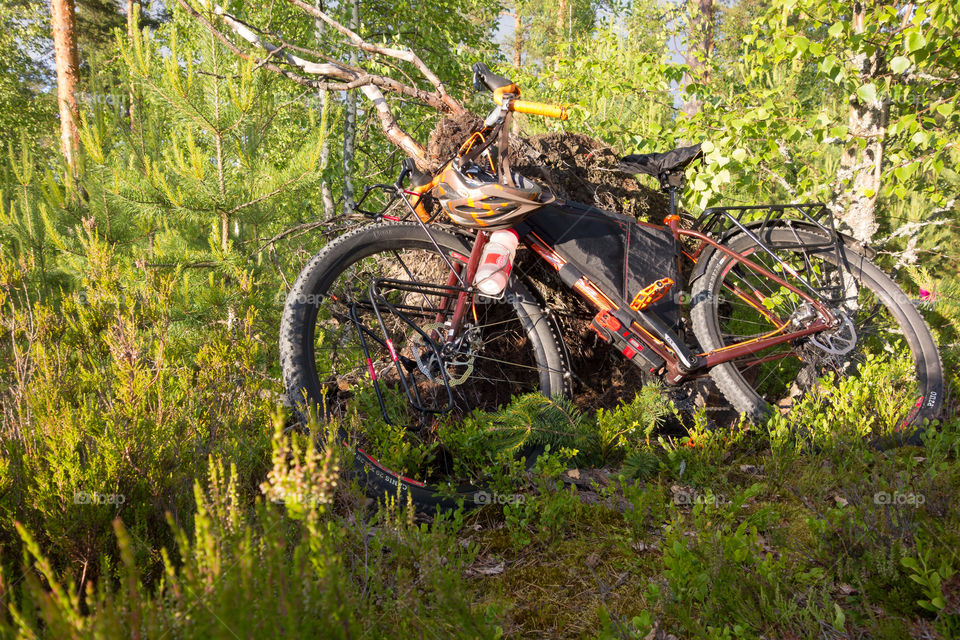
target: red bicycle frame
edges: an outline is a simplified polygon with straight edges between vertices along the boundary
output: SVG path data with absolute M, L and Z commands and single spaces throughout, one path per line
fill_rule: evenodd
M 740 264 L 778 284 L 808 303 L 817 311 L 818 317 L 806 327 L 786 332 L 787 324 L 769 316 L 756 292 L 747 292 L 728 286 L 732 293 L 753 307 L 761 310 L 777 328 L 768 335 L 743 341 L 694 355 L 695 367 L 684 367 L 676 349 L 669 344 L 682 345 L 682 340 L 668 329 L 659 331 L 643 326 L 643 314 L 631 311 L 638 319 L 631 322 L 630 329 L 636 339 L 665 361 L 664 372 L 669 383 L 675 384 L 700 374 L 705 369 L 819 332 L 832 326 L 834 317 L 823 303 L 746 256 L 736 253 L 700 231 L 679 228 L 676 216 L 669 216 L 665 226 L 650 225 L 660 229 L 669 229 L 676 238 L 687 237 L 700 241 L 700 245 L 694 255 L 699 256 L 707 246 L 722 252 L 731 259 L 731 265 Z M 587 275 L 583 275 L 571 285 L 573 290 L 586 300 L 598 313 L 613 313 L 624 308 L 606 294 Z M 489 234 L 481 230 L 477 235 L 470 256 L 454 256 L 459 258 L 456 272 L 450 274 L 446 285 L 453 288 L 462 276 L 465 283 L 471 283 Z M 522 239 L 523 243 L 558 272 L 568 263 L 542 239 L 532 232 Z M 447 334 L 447 340 L 453 339 L 461 330 L 473 293 L 461 287 L 457 295 Z M 758 358 L 749 363 L 760 363 L 789 356 L 788 351 Z M 437 315 L 437 321 L 443 320 L 449 310 L 449 298 Z M 690 259 L 696 261 L 694 257 L 684 253 Z

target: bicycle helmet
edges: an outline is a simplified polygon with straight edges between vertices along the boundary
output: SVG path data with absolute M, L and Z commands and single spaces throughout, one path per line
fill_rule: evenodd
M 496 230 L 514 226 L 540 208 L 554 200 L 553 194 L 545 193 L 540 186 L 516 174 L 512 175 L 514 186 L 499 183 L 493 175 L 472 162 L 467 162 L 460 168 L 458 160 L 454 160 L 443 169 L 436 187 L 435 194 L 443 211 L 447 213 L 456 224 L 473 229 Z

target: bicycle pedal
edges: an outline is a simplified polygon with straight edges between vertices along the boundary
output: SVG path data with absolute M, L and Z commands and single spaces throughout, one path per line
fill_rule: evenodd
M 638 293 L 630 304 L 630 308 L 636 311 L 641 311 L 660 300 L 668 294 L 674 284 L 674 280 L 670 278 L 663 278 L 645 287 Z

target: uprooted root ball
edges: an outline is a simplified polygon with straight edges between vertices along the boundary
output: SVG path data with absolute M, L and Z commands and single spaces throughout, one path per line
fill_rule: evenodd
M 512 136 L 509 160 L 512 168 L 519 173 L 544 185 L 560 198 L 595 206 L 599 208 L 659 223 L 667 212 L 668 204 L 663 194 L 637 181 L 635 177 L 620 170 L 617 153 L 610 147 L 599 141 L 582 134 L 562 132 L 523 137 Z M 427 157 L 431 168 L 435 170 L 454 157 L 463 142 L 482 127 L 482 120 L 471 112 L 457 116 L 440 119 L 431 134 L 427 148 Z

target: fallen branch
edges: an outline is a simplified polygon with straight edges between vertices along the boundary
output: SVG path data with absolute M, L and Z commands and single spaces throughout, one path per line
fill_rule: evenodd
M 335 61 L 322 54 L 291 45 L 282 41 L 278 45 L 263 37 L 259 31 L 208 0 L 196 0 L 199 6 L 210 14 L 217 16 L 243 41 L 266 52 L 267 58 L 261 59 L 255 58 L 239 47 L 209 19 L 185 0 L 177 0 L 178 4 L 189 14 L 197 20 L 232 52 L 243 59 L 254 61 L 257 66 L 279 74 L 302 85 L 321 90 L 348 91 L 356 89 L 371 103 L 386 138 L 424 169 L 427 165 L 425 148 L 401 128 L 385 96 L 385 92 L 414 99 L 440 112 L 459 115 L 465 111 L 462 105 L 447 93 L 442 81 L 417 55 L 410 51 L 382 46 L 367 42 L 356 33 L 338 22 L 325 13 L 300 0 L 287 0 L 315 18 L 321 20 L 343 35 L 351 45 L 364 51 L 411 64 L 431 83 L 434 91 L 428 91 L 411 84 L 405 84 L 391 77 L 371 73 L 359 67 Z M 319 62 L 296 55 L 293 50 L 327 60 Z M 309 77 L 318 76 L 323 80 Z

